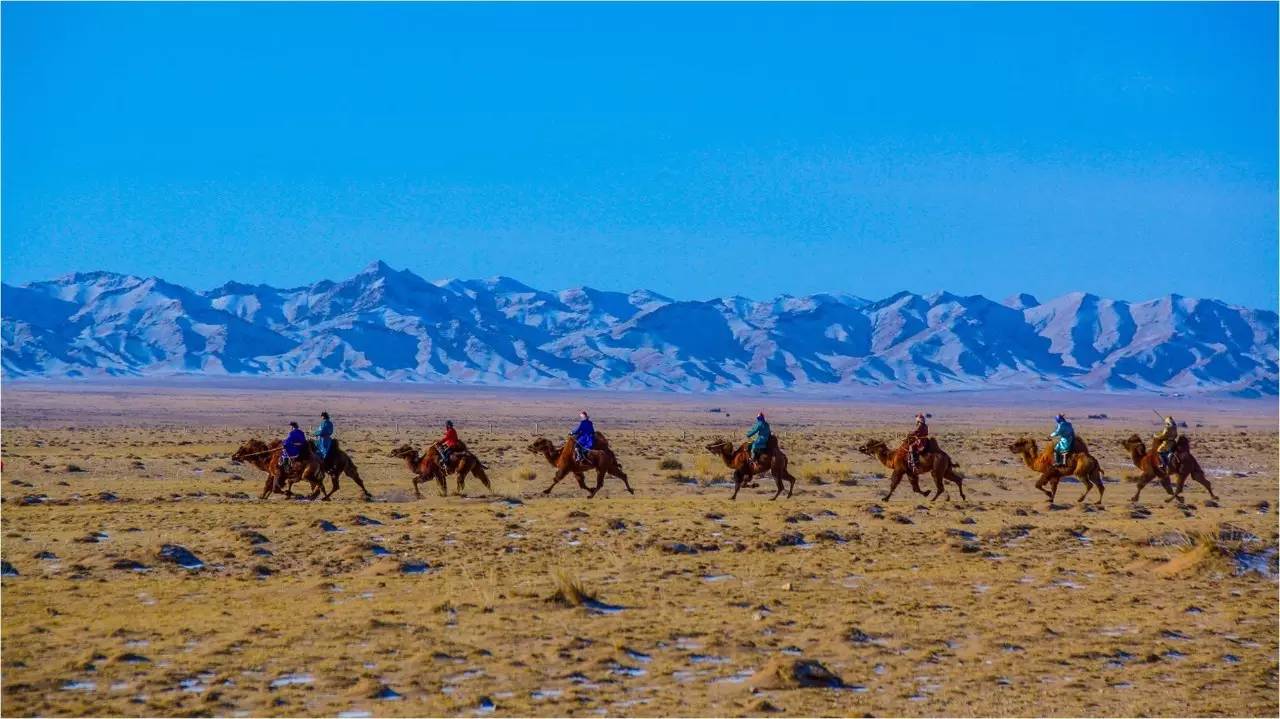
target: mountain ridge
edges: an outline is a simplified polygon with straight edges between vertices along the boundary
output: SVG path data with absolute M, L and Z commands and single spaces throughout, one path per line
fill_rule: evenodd
M 431 280 L 377 260 L 349 278 L 290 288 L 232 282 L 201 292 L 152 277 L 102 272 L 70 273 L 51 280 L 3 286 L 3 374 L 4 378 L 178 375 L 305 377 L 559 387 L 590 387 L 691 392 L 750 388 L 776 390 L 869 387 L 954 390 L 1018 388 L 1166 392 L 1220 392 L 1246 396 L 1277 395 L 1277 313 L 1173 294 L 1141 302 L 1113 300 L 1078 291 L 1043 301 L 1023 292 L 996 302 L 981 295 L 900 292 L 878 301 L 839 292 L 755 300 L 737 295 L 701 300 L 676 300 L 646 289 L 622 292 L 583 287 L 544 291 L 509 277 Z

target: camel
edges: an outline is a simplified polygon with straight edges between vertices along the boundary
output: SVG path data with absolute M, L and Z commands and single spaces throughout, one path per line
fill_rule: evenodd
M 543 491 L 544 495 L 550 494 L 558 482 L 568 475 L 573 474 L 576 478 L 580 487 L 588 491 L 588 497 L 592 498 L 602 488 L 605 476 L 610 475 L 621 479 L 629 494 L 635 494 L 626 475 L 604 436 L 597 432 L 592 450 L 586 452 L 586 462 L 578 461 L 574 448 L 575 439 L 571 435 L 561 447 L 556 447 L 550 440 L 540 437 L 534 440 L 528 447 L 529 452 L 542 455 L 557 470 L 550 486 Z M 596 483 L 594 488 L 588 488 L 585 482 L 584 473 L 590 470 L 596 470 Z
M 1188 477 L 1202 485 L 1209 493 L 1211 498 L 1215 500 L 1219 499 L 1213 492 L 1211 485 L 1199 463 L 1191 453 L 1189 437 L 1179 436 L 1175 441 L 1175 448 L 1171 460 L 1171 472 L 1177 476 L 1175 488 L 1175 495 L 1180 502 L 1185 482 Z
M 428 448 L 425 454 L 420 456 L 416 450 L 406 444 L 392 451 L 390 455 L 404 460 L 409 471 L 413 473 L 413 485 L 416 497 L 421 498 L 419 483 L 434 479 L 438 484 L 441 496 L 448 496 L 446 478 L 449 473 L 455 474 L 456 486 L 455 494 L 462 496 L 465 489 L 465 480 L 468 474 L 474 474 L 491 493 L 492 488 L 486 473 L 484 464 L 460 442 L 451 453 L 449 467 L 441 467 L 438 442 Z
M 1081 480 L 1086 486 L 1085 492 L 1077 501 L 1082 502 L 1086 499 L 1093 487 L 1097 487 L 1099 496 L 1096 505 L 1102 505 L 1104 490 L 1102 478 L 1102 469 L 1096 459 L 1089 454 L 1086 445 L 1080 438 L 1075 437 L 1070 457 L 1071 464 L 1064 467 L 1056 467 L 1053 462 L 1053 445 L 1047 445 L 1042 453 L 1035 440 L 1030 438 L 1019 439 L 1009 447 L 1010 453 L 1020 456 L 1027 467 L 1041 475 L 1035 486 L 1046 494 L 1050 503 L 1054 503 L 1059 482 L 1063 477 L 1074 476 Z M 1046 489 L 1046 484 L 1051 485 L 1051 489 Z
M 744 442 L 736 448 L 731 441 L 721 439 L 706 446 L 707 450 L 720 457 L 727 467 L 733 469 L 734 489 L 731 499 L 735 500 L 741 488 L 750 483 L 757 476 L 771 471 L 777 487 L 775 494 L 770 500 L 775 500 L 783 493 L 784 481 L 789 482 L 787 489 L 787 497 L 792 498 L 796 478 L 788 472 L 788 458 L 781 450 L 776 436 L 770 436 L 765 453 L 759 461 L 752 459 L 749 444 Z
M 292 485 L 298 481 L 304 480 L 310 483 L 313 491 L 309 499 L 316 499 L 323 491 L 323 478 L 320 461 L 309 443 L 305 444 L 300 457 L 293 461 L 287 471 L 283 471 L 279 460 L 284 447 L 279 439 L 269 444 L 257 439 L 251 439 L 241 446 L 231 457 L 232 462 L 245 462 L 268 474 L 260 499 L 267 499 L 272 492 L 284 493 L 288 497 L 292 497 Z
M 912 471 L 908 459 L 909 446 L 905 442 L 895 451 L 890 451 L 886 443 L 878 440 L 870 440 L 857 449 L 861 453 L 877 459 L 892 472 L 888 491 L 881 501 L 889 501 L 904 475 L 909 478 L 912 488 L 918 493 L 928 496 L 929 492 L 920 488 L 917 471 Z M 958 465 L 941 449 L 933 438 L 927 438 L 924 451 L 920 453 L 916 470 L 931 473 L 936 483 L 936 489 L 931 501 L 945 492 L 944 481 L 948 480 L 954 482 L 959 490 L 962 501 L 967 501 L 963 491 L 963 475 L 958 470 Z
M 1155 446 L 1149 452 L 1144 442 L 1138 434 L 1134 434 L 1120 443 L 1123 448 L 1130 452 L 1132 462 L 1141 473 L 1137 479 L 1137 489 L 1131 501 L 1135 503 L 1139 501 L 1140 494 L 1144 487 L 1152 481 L 1158 479 L 1163 487 L 1169 495 L 1166 502 L 1178 497 L 1170 482 L 1169 473 L 1161 464 Z

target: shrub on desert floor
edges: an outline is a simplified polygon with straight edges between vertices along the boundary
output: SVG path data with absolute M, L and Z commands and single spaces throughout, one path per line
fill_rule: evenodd
M 668 457 L 660 460 L 658 467 L 661 470 L 679 470 L 683 469 L 683 463 L 677 459 Z
M 571 607 L 578 607 L 593 602 L 597 599 L 594 594 L 587 590 L 581 578 L 571 571 L 562 567 L 556 567 L 551 572 L 551 579 L 555 590 L 547 601 Z

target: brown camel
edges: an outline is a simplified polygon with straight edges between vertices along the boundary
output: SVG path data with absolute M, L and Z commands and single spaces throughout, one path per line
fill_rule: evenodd
M 556 470 L 552 483 L 542 494 L 550 494 L 558 482 L 568 475 L 573 474 L 582 488 L 588 491 L 590 499 L 602 488 L 605 476 L 610 475 L 621 479 L 629 493 L 635 494 L 626 475 L 604 436 L 597 432 L 592 450 L 585 452 L 585 461 L 580 461 L 576 455 L 574 439 L 571 435 L 561 447 L 556 447 L 550 440 L 540 437 L 528 446 L 528 452 L 542 455 Z M 594 488 L 588 488 L 585 482 L 584 473 L 593 469 L 596 473 L 596 483 Z
M 1141 473 L 1137 479 L 1137 489 L 1131 501 L 1135 503 L 1139 501 L 1140 493 L 1147 484 L 1154 480 L 1158 480 L 1169 495 L 1167 501 L 1171 500 L 1178 496 L 1174 491 L 1169 478 L 1169 473 L 1162 467 L 1158 453 L 1154 447 L 1149 451 L 1139 435 L 1134 434 L 1120 443 L 1123 448 L 1130 452 L 1132 462 Z
M 735 448 L 731 441 L 721 439 L 706 446 L 707 450 L 720 457 L 727 467 L 733 469 L 734 489 L 731 499 L 735 500 L 741 488 L 750 483 L 757 476 L 770 471 L 776 483 L 777 490 L 771 500 L 776 500 L 781 494 L 784 488 L 784 481 L 788 482 L 787 491 L 788 499 L 792 496 L 796 479 L 788 470 L 789 459 L 781 449 L 776 435 L 771 435 L 766 446 L 766 451 L 758 461 L 753 459 L 749 443 L 743 443 Z
M 448 467 L 443 467 L 440 462 L 439 443 L 435 443 L 428 448 L 425 454 L 420 456 L 418 452 L 406 444 L 392 451 L 390 456 L 404 459 L 409 470 L 413 475 L 413 485 L 416 497 L 421 498 L 419 483 L 435 479 L 442 496 L 448 496 L 447 491 L 446 475 L 455 474 L 456 488 L 455 494 L 462 496 L 465 489 L 465 480 L 468 474 L 474 474 L 492 494 L 492 487 L 485 471 L 485 467 L 479 459 L 460 442 L 451 453 Z
M 281 440 L 276 440 L 269 444 L 257 439 L 251 439 L 244 444 L 230 457 L 233 462 L 249 464 L 268 474 L 260 499 L 267 499 L 272 492 L 282 493 L 292 498 L 292 485 L 298 481 L 308 481 L 313 491 L 309 499 L 316 499 L 323 491 L 323 478 L 319 458 L 312 449 L 309 442 L 305 444 L 299 457 L 291 461 L 288 470 L 281 467 L 280 459 L 283 448 Z
M 1100 464 L 1088 452 L 1087 447 L 1082 439 L 1075 437 L 1069 459 L 1070 465 L 1060 468 L 1053 463 L 1053 444 L 1046 445 L 1044 452 L 1040 451 L 1035 440 L 1030 438 L 1019 439 L 1009 447 L 1010 452 L 1021 457 L 1027 467 L 1041 475 L 1035 486 L 1046 494 L 1050 503 L 1054 502 L 1058 485 L 1063 477 L 1074 476 L 1086 485 L 1085 493 L 1076 501 L 1084 502 L 1093 487 L 1097 486 L 1099 497 L 1096 504 L 1102 505 L 1104 489 Z M 1051 489 L 1046 489 L 1046 484 L 1051 485 Z
M 887 468 L 891 470 L 890 488 L 881 501 L 889 501 L 904 475 L 909 478 L 912 488 L 918 493 L 928 496 L 930 492 L 920 489 L 917 472 L 930 472 L 936 484 L 936 490 L 932 497 L 932 501 L 945 492 L 944 480 L 954 482 L 959 490 L 962 501 L 967 501 L 963 491 L 963 475 L 948 454 L 942 451 L 933 438 L 927 438 L 924 450 L 920 454 L 914 472 L 909 463 L 909 445 L 905 442 L 895 451 L 890 451 L 886 443 L 878 440 L 871 440 L 858 448 L 859 452 L 877 459 Z
M 1190 442 L 1188 436 L 1179 436 L 1175 442 L 1175 449 L 1171 459 L 1171 472 L 1177 476 L 1175 488 L 1175 494 L 1180 501 L 1185 482 L 1188 477 L 1202 485 L 1209 493 L 1211 498 L 1215 500 L 1219 499 L 1213 492 L 1211 485 L 1199 463 L 1190 451 Z

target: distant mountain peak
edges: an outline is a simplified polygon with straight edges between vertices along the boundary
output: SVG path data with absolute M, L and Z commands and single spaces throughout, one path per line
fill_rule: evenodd
M 430 281 L 377 260 L 350 278 L 285 289 L 231 282 L 203 293 L 164 281 L 105 272 L 72 273 L 53 281 L 4 286 L 3 373 L 6 377 L 197 374 L 334 377 L 376 380 L 705 391 L 752 387 L 769 389 L 878 386 L 900 390 L 1035 387 L 1165 392 L 1217 391 L 1256 396 L 1277 394 L 1277 313 L 1173 295 L 1134 304 L 1075 292 L 1042 304 L 1030 294 L 1014 294 L 999 305 L 980 295 L 960 296 L 941 289 L 923 296 L 904 291 L 877 302 L 839 293 L 787 294 L 760 302 L 736 295 L 703 301 L 675 300 L 649 290 L 618 292 L 582 286 L 554 292 L 538 290 L 509 277 Z
M 1016 293 L 1008 297 L 1001 303 L 1006 306 L 1018 310 L 1023 310 L 1033 308 L 1040 305 L 1039 301 L 1035 296 L 1028 293 Z

